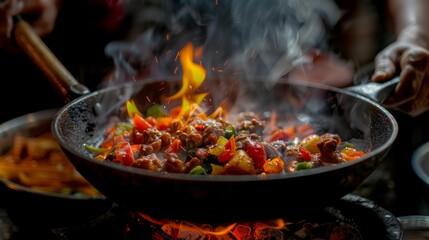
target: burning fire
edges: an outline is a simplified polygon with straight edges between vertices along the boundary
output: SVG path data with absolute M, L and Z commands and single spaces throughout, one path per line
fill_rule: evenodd
M 192 223 L 187 221 L 157 220 L 144 213 L 138 212 L 138 216 L 148 223 L 152 224 L 152 228 L 157 230 L 158 233 L 164 240 L 167 235 L 169 239 L 211 239 L 215 240 L 240 239 L 255 237 L 268 237 L 267 234 L 271 234 L 275 235 L 276 232 L 286 228 L 286 222 L 280 218 L 276 220 L 270 221 L 247 222 L 237 223 L 233 223 L 226 225 L 217 225 Z
M 170 97 L 172 99 L 176 99 L 181 97 L 184 98 L 188 98 L 192 97 L 190 94 L 200 87 L 205 79 L 206 75 L 206 71 L 203 66 L 200 65 L 193 62 L 194 53 L 194 49 L 193 44 L 187 43 L 180 53 L 180 62 L 183 67 L 182 88 L 177 93 Z
M 172 96 L 169 97 L 169 100 L 182 99 L 182 105 L 179 112 L 178 117 L 179 119 L 184 116 L 188 115 L 197 109 L 199 105 L 204 99 L 208 93 L 196 93 L 196 92 L 205 80 L 206 76 L 206 71 L 203 66 L 200 65 L 193 62 L 194 56 L 196 56 L 202 51 L 194 51 L 194 47 L 190 42 L 179 52 L 180 60 L 183 70 L 182 82 L 182 86 L 180 90 Z
M 192 116 L 195 112 L 199 113 L 194 115 L 203 119 L 214 118 L 223 115 L 225 112 L 221 106 L 217 108 L 218 109 L 208 116 L 200 106 L 206 97 L 208 93 L 199 93 L 198 90 L 206 78 L 207 73 L 205 68 L 200 64 L 193 62 L 194 58 L 200 59 L 202 55 L 202 47 L 196 48 L 190 43 L 187 43 L 179 53 L 180 61 L 183 69 L 181 89 L 173 95 L 168 97 L 166 102 L 179 99 L 182 101 L 181 106 L 171 111 L 170 112 L 170 118 L 181 119 L 187 116 Z M 127 106 L 130 117 L 132 117 L 133 113 L 138 111 L 136 107 L 132 101 L 128 101 Z
M 130 213 L 130 216 L 135 224 L 127 225 L 125 232 L 129 234 L 136 234 L 144 237 L 138 239 L 167 240 L 219 240 L 270 239 L 274 240 L 293 239 L 324 239 L 349 240 L 351 239 L 362 240 L 363 238 L 357 227 L 340 221 L 324 220 L 298 219 L 294 220 L 286 218 L 280 218 L 272 220 L 255 220 L 243 221 L 232 223 L 199 223 L 182 220 L 170 220 L 166 219 L 160 220 L 140 212 Z

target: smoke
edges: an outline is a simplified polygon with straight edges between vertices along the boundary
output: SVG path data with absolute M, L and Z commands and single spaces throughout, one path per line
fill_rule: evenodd
M 202 47 L 203 51 L 201 62 L 208 71 L 208 77 L 219 77 L 231 75 L 240 75 L 247 79 L 254 77 L 264 77 L 271 80 L 277 79 L 287 73 L 306 50 L 313 48 L 327 48 L 327 29 L 333 26 L 340 17 L 340 13 L 335 4 L 329 0 L 269 0 L 265 1 L 257 0 L 185 0 L 177 1 L 167 0 L 163 1 L 157 0 L 136 0 L 128 2 L 129 12 L 133 17 L 134 23 L 127 40 L 109 43 L 104 52 L 115 61 L 115 73 L 109 80 L 111 84 L 127 81 L 135 81 L 148 76 L 153 77 L 168 76 L 180 74 L 180 66 L 177 55 L 180 50 L 186 43 L 191 42 L 197 47 Z

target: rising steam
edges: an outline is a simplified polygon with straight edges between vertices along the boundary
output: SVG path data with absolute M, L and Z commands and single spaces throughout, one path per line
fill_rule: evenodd
M 131 13 L 134 17 L 134 24 L 128 40 L 110 43 L 106 48 L 106 54 L 114 59 L 116 68 L 115 73 L 110 79 L 111 83 L 116 83 L 133 80 L 138 80 L 146 75 L 153 77 L 177 75 L 181 70 L 177 55 L 180 50 L 186 43 L 191 42 L 196 46 L 203 46 L 203 55 L 200 61 L 208 71 L 208 76 L 235 75 L 240 75 L 248 79 L 254 76 L 261 76 L 270 79 L 277 79 L 289 71 L 306 49 L 317 47 L 322 48 L 326 47 L 326 28 L 334 25 L 340 16 L 335 4 L 329 0 L 269 0 L 265 1 L 257 0 L 189 0 L 175 1 L 133 0 L 129 5 Z

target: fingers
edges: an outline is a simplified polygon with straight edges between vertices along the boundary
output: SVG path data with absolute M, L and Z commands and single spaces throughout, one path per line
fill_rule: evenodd
M 400 80 L 398 84 L 395 89 L 395 93 L 384 102 L 385 105 L 390 107 L 399 106 L 415 98 L 419 90 L 415 80 L 416 78 L 416 72 L 415 72 L 413 67 L 411 66 L 405 66 L 402 70 L 401 74 L 400 75 Z
M 56 1 L 58 0 L 26 0 L 24 7 L 21 12 L 21 14 L 33 28 L 36 33 L 40 36 L 44 36 L 49 33 L 54 29 L 55 23 L 57 17 L 58 11 Z
M 399 61 L 399 68 L 401 69 L 400 78 L 400 82 L 395 90 L 395 94 L 385 102 L 386 106 L 393 107 L 398 110 L 412 116 L 416 116 L 424 112 L 429 109 L 429 55 L 428 51 L 420 47 L 411 44 L 400 56 Z
M 0 5 L 0 35 L 4 35 L 0 38 L 5 39 L 10 38 L 11 33 L 13 26 L 13 22 L 12 17 L 16 15 L 21 11 L 23 7 L 23 3 L 21 1 L 15 0 L 8 0 L 10 1 L 1 2 Z
M 372 76 L 372 80 L 376 82 L 383 82 L 390 79 L 394 77 L 397 71 L 396 69 L 398 64 L 397 57 L 400 53 L 403 50 L 398 47 L 392 45 L 387 48 L 381 52 L 375 57 L 374 64 L 374 72 Z

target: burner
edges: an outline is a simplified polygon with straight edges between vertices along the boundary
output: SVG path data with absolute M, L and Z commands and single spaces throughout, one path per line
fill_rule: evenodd
M 268 221 L 228 222 L 222 223 L 193 223 L 188 221 L 159 219 L 154 216 L 150 216 L 143 213 L 129 211 L 115 204 L 111 209 L 101 216 L 81 225 L 50 229 L 41 229 L 37 233 L 33 230 L 29 233 L 26 229 L 18 228 L 8 221 L 6 213 L 0 214 L 0 236 L 4 239 L 28 239 L 28 233 L 33 238 L 37 235 L 49 240 L 100 239 L 114 239 L 118 240 L 147 239 L 159 240 L 178 239 L 282 239 L 290 237 L 294 239 L 329 239 L 329 235 L 336 234 L 337 239 L 381 239 L 398 240 L 403 239 L 403 231 L 400 223 L 396 217 L 384 209 L 376 205 L 371 201 L 350 193 L 334 204 L 311 214 L 304 214 L 300 217 L 276 219 Z

